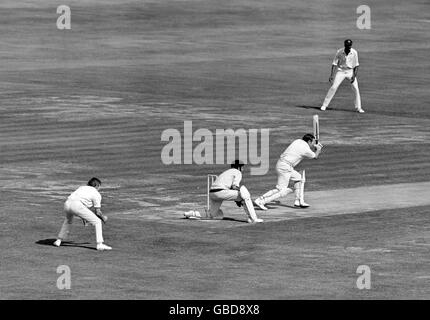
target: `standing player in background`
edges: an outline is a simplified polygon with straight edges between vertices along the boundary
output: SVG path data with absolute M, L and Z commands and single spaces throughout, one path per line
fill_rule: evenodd
M 222 210 L 220 208 L 224 200 L 225 201 L 235 201 L 240 208 L 242 205 L 248 219 L 248 223 L 256 223 L 263 222 L 263 220 L 258 218 L 255 212 L 250 193 L 244 185 L 240 185 L 242 178 L 242 167 L 245 165 L 238 160 L 235 160 L 235 162 L 231 164 L 231 168 L 225 171 L 219 175 L 211 186 L 209 200 L 210 198 L 210 205 L 209 210 L 207 213 L 206 219 L 223 219 L 224 215 Z M 184 214 L 186 218 L 202 218 L 198 212 L 194 211 L 191 211 Z
M 346 78 L 350 80 L 352 88 L 355 94 L 355 107 L 356 111 L 360 113 L 365 113 L 361 106 L 361 101 L 357 77 L 356 79 L 359 64 L 358 59 L 358 54 L 356 50 L 352 48 L 352 40 L 348 39 L 344 41 L 344 48 L 339 49 L 336 54 L 332 64 L 331 73 L 329 81 L 332 85 L 328 92 L 322 105 L 320 109 L 324 111 L 327 108 L 335 94 L 339 86 L 343 81 Z
M 303 186 L 304 182 L 300 173 L 293 169 L 305 158 L 317 159 L 321 151 L 322 145 L 316 142 L 315 136 L 311 134 L 305 134 L 302 139 L 298 139 L 292 142 L 288 147 L 281 155 L 276 165 L 276 169 L 278 176 L 276 188 L 269 191 L 255 200 L 255 204 L 264 210 L 268 209 L 265 204 L 287 195 L 294 191 L 288 187 L 290 180 L 294 182 L 295 200 L 294 206 L 296 207 L 305 208 L 310 206 L 304 202 Z
M 84 225 L 87 222 L 95 226 L 96 239 L 97 243 L 97 250 L 111 250 L 112 248 L 104 244 L 102 232 L 102 221 L 106 223 L 107 217 L 101 214 L 101 201 L 102 197 L 98 191 L 101 185 L 101 181 L 97 178 L 93 178 L 88 181 L 87 186 L 81 186 L 69 196 L 64 205 L 64 209 L 66 217 L 60 231 L 57 239 L 53 244 L 58 247 L 62 244 L 61 243 L 68 235 L 74 216 L 80 217 L 84 221 Z M 95 213 L 89 209 L 94 207 Z

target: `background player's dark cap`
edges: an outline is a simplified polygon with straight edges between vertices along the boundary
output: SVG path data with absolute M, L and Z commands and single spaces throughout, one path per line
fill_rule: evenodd
M 344 45 L 347 46 L 352 46 L 352 42 L 353 43 L 351 39 L 347 39 L 344 41 Z
M 244 166 L 244 163 L 241 161 L 236 159 L 232 164 L 231 162 L 231 167 L 236 168 Z

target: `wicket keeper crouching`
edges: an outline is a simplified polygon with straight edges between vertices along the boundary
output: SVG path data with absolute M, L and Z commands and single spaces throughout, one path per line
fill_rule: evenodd
M 238 206 L 243 208 L 247 216 L 248 223 L 256 223 L 263 222 L 263 220 L 258 218 L 255 212 L 251 196 L 248 190 L 244 185 L 240 186 L 240 182 L 242 179 L 242 167 L 245 165 L 240 161 L 235 159 L 235 162 L 231 164 L 231 168 L 220 174 L 211 186 L 209 196 L 209 209 L 204 218 L 209 219 L 223 219 L 224 215 L 222 210 L 220 208 L 224 200 L 225 201 L 235 201 Z M 185 217 L 190 218 L 192 214 L 195 219 L 195 212 L 191 211 L 190 213 L 185 213 Z

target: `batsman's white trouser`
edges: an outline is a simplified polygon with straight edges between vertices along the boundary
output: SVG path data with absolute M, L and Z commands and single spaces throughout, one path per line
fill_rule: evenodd
M 212 193 L 210 193 L 210 208 L 208 214 L 208 218 L 217 219 L 223 219 L 223 213 L 220 208 L 223 201 L 239 201 L 243 202 L 243 207 L 247 217 L 254 221 L 258 218 L 255 212 L 254 207 L 252 203 L 251 197 L 249 192 L 245 186 L 241 186 L 239 191 L 237 190 L 224 190 Z
M 331 87 L 328 91 L 328 92 L 323 103 L 322 107 L 328 107 L 337 90 L 339 86 L 344 80 L 346 78 L 350 80 L 352 78 L 353 74 L 353 69 L 343 70 L 338 69 Z M 355 100 L 354 104 L 356 109 L 361 109 L 361 99 L 358 85 L 358 81 L 356 77 L 354 81 L 351 85 L 351 89 L 352 88 L 355 94 Z
M 304 203 L 304 187 L 306 179 L 305 176 L 305 171 L 303 170 L 302 174 L 302 178 L 300 183 L 297 184 L 300 186 L 298 193 L 298 195 L 296 190 L 296 200 L 300 200 L 301 203 Z
M 73 222 L 73 218 L 75 215 L 87 221 L 91 224 L 95 226 L 96 239 L 97 243 L 103 243 L 102 227 L 102 223 L 100 219 L 90 210 L 78 200 L 74 200 L 68 199 L 64 205 L 64 209 L 66 216 L 65 220 L 59 233 L 58 238 L 63 240 L 66 239 L 70 230 L 70 227 Z
M 271 190 L 267 192 L 262 196 L 260 198 L 263 204 L 265 204 L 275 200 L 281 197 L 285 197 L 292 192 L 292 189 L 288 188 L 289 182 L 290 180 L 294 182 L 294 186 L 296 190 L 299 189 L 300 191 L 300 183 L 302 178 L 299 172 L 295 171 L 293 167 L 288 163 L 279 159 L 276 165 L 276 169 L 278 177 L 276 188 Z

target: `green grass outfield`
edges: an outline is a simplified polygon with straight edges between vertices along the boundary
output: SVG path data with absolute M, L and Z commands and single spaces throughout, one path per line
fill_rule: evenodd
M 414 184 L 430 182 L 430 117 L 428 85 L 429 5 L 423 1 L 368 1 L 372 15 L 372 30 L 359 30 L 356 26 L 356 1 L 206 1 L 68 1 L 72 14 L 72 30 L 56 30 L 57 1 L 4 1 L 0 5 L 0 47 L 0 248 L 0 299 L 381 299 L 430 299 L 428 264 L 429 232 L 429 205 L 421 201 L 426 193 L 414 192 Z M 220 173 L 227 166 L 214 164 L 163 165 L 160 155 L 165 142 L 160 139 L 165 129 L 183 130 L 184 120 L 192 120 L 193 129 L 270 129 L 269 172 L 262 176 L 250 176 L 246 167 L 243 180 L 254 197 L 273 187 L 277 178 L 274 166 L 280 154 L 291 141 L 312 130 L 312 114 L 320 115 L 323 155 L 316 161 L 303 161 L 298 170 L 306 169 L 306 189 L 310 196 L 319 195 L 311 210 L 336 206 L 333 193 L 359 189 L 384 190 L 374 195 L 383 204 L 394 196 L 389 193 L 404 183 L 406 194 L 413 195 L 399 206 L 375 207 L 351 213 L 351 207 L 369 206 L 370 194 L 350 205 L 341 202 L 335 211 L 350 214 L 290 219 L 277 215 L 276 222 L 265 212 L 265 224 L 251 225 L 229 220 L 205 224 L 181 219 L 184 209 L 203 208 L 206 200 L 206 173 Z M 95 252 L 93 229 L 77 222 L 67 245 L 59 248 L 49 245 L 61 227 L 63 202 L 74 189 L 94 175 L 102 179 L 103 211 L 110 217 L 103 233 L 113 252 Z M 326 113 L 318 110 L 329 87 L 328 80 L 331 60 L 345 38 L 352 38 L 361 62 L 358 77 L 365 114 L 353 113 L 353 93 L 346 82 L 342 84 Z M 60 291 L 56 286 L 58 265 L 69 265 L 72 273 L 72 290 Z M 357 290 L 357 266 L 368 265 L 372 271 L 372 290 Z

